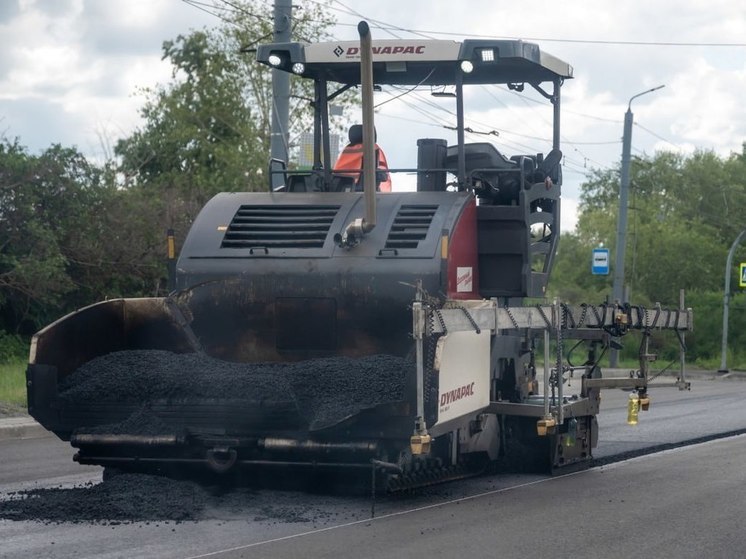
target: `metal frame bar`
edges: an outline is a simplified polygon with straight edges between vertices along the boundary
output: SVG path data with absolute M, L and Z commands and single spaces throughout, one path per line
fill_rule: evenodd
M 577 336 L 582 335 L 584 331 L 595 332 L 601 329 L 619 327 L 631 330 L 668 330 L 691 331 L 693 326 L 693 309 L 677 309 L 673 310 L 656 307 L 649 309 L 642 309 L 643 314 L 638 317 L 636 309 L 632 314 L 632 323 L 628 322 L 630 314 L 621 305 L 577 306 L 566 306 L 558 303 L 560 310 L 569 313 L 568 327 L 563 330 Z M 540 305 L 529 307 L 501 307 L 494 301 L 475 301 L 472 306 L 468 300 L 459 302 L 466 309 L 476 325 L 483 329 L 497 331 L 526 329 L 554 331 L 561 328 L 561 311 L 558 316 L 553 316 L 554 305 Z M 444 308 L 439 310 L 446 331 L 474 330 L 473 322 L 466 316 L 461 308 Z M 439 320 L 428 328 L 427 335 L 443 333 L 444 329 Z
M 455 307 L 437 309 L 438 320 L 428 320 L 433 311 L 424 303 L 419 289 L 413 308 L 413 328 L 417 357 L 417 415 L 424 417 L 424 381 L 423 345 L 425 336 L 454 331 L 471 331 L 477 328 L 490 330 L 493 335 L 513 334 L 517 331 L 526 331 L 535 336 L 543 331 L 544 345 L 544 364 L 542 404 L 518 404 L 506 402 L 492 402 L 487 410 L 493 413 L 549 419 L 556 419 L 556 424 L 561 425 L 567 414 L 574 417 L 594 413 L 588 390 L 606 388 L 644 389 L 648 387 L 647 363 L 642 363 L 647 356 L 647 337 L 641 346 L 641 368 L 639 376 L 626 378 L 583 378 L 581 394 L 586 396 L 564 403 L 563 384 L 564 367 L 561 347 L 564 339 L 578 339 L 597 340 L 609 335 L 611 329 L 650 331 L 655 330 L 674 330 L 683 339 L 683 333 L 693 329 L 693 313 L 691 309 L 664 309 L 657 305 L 651 309 L 616 305 L 591 305 L 569 306 L 556 301 L 549 305 L 510 307 L 500 307 L 495 299 L 489 300 L 459 301 Z M 687 389 L 690 385 L 684 380 L 683 347 L 681 376 L 674 383 L 656 383 L 655 386 L 669 386 Z M 558 343 L 556 364 L 554 370 L 550 365 L 551 360 L 549 348 L 552 334 Z M 556 399 L 553 404 L 550 395 L 552 386 L 556 387 Z M 556 376 L 552 381 L 552 371 Z M 683 296 L 680 302 L 683 308 Z

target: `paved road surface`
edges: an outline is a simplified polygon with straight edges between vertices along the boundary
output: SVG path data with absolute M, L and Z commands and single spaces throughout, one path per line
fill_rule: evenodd
M 307 512 L 299 522 L 286 522 L 260 509 L 237 516 L 228 512 L 214 520 L 184 523 L 136 523 L 113 526 L 77 524 L 50 525 L 0 520 L 0 557 L 158 557 L 192 557 L 233 548 L 225 557 L 325 557 L 374 556 L 446 557 L 468 553 L 472 556 L 529 556 L 540 555 L 568 556 L 569 546 L 583 544 L 579 557 L 615 557 L 644 554 L 651 557 L 701 557 L 706 545 L 708 558 L 733 556 L 733 550 L 746 548 L 739 515 L 746 509 L 746 496 L 743 491 L 744 438 L 738 438 L 641 458 L 566 477 L 549 479 L 542 476 L 490 476 L 444 485 L 424 495 L 380 500 L 377 504 L 377 520 L 371 522 L 369 499 L 285 493 L 263 494 L 263 501 L 291 502 Z M 696 381 L 692 392 L 654 391 L 651 410 L 643 414 L 637 428 L 625 425 L 627 394 L 622 391 L 605 391 L 600 418 L 602 440 L 597 456 L 746 428 L 746 382 Z M 68 486 L 100 478 L 100 469 L 80 466 L 71 462 L 72 448 L 52 438 L 0 442 L 0 494 L 29 487 Z M 648 543 L 633 545 L 635 532 Z
M 650 388 L 651 405 L 649 411 L 640 411 L 639 422 L 635 427 L 626 425 L 628 392 L 621 390 L 606 390 L 602 392 L 601 413 L 597 416 L 600 428 L 599 444 L 594 453 L 594 457 L 601 458 L 650 447 L 659 444 L 676 443 L 710 435 L 746 429 L 746 384 L 740 376 L 717 380 L 693 377 L 691 391 L 680 391 L 674 388 Z
M 352 549 L 356 559 L 377 559 L 383 556 L 416 558 L 457 557 L 499 557 L 503 558 L 552 557 L 627 559 L 631 557 L 720 558 L 742 557 L 746 544 L 743 517 L 746 493 L 746 435 L 643 457 L 565 477 L 539 480 L 497 490 L 471 498 L 404 511 L 371 521 L 353 523 L 330 530 L 314 531 L 281 540 L 261 542 L 210 556 L 223 559 L 242 557 L 291 559 L 352 556 Z

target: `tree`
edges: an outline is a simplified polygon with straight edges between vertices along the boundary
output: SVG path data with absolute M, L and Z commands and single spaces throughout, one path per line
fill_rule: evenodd
M 272 42 L 274 25 L 273 18 L 267 4 L 256 0 L 242 0 L 237 2 L 214 2 L 222 17 L 229 25 L 221 29 L 217 37 L 221 49 L 235 57 L 243 89 L 243 94 L 248 104 L 258 109 L 259 127 L 266 157 L 269 153 L 271 125 L 272 97 L 272 72 L 264 65 L 256 63 L 254 54 L 257 44 Z M 293 4 L 291 40 L 309 43 L 333 40 L 330 30 L 336 22 L 328 0 L 322 2 L 297 0 Z M 313 123 L 311 105 L 313 98 L 312 84 L 308 81 L 291 74 L 290 84 L 289 139 L 289 153 L 298 147 L 297 140 L 301 133 L 312 129 Z M 335 104 L 343 108 L 358 103 L 354 93 L 348 92 L 335 98 Z M 340 131 L 343 124 L 342 118 L 332 118 L 332 127 Z
M 677 306 L 680 288 L 691 294 L 690 304 L 695 304 L 695 323 L 717 324 L 713 302 L 722 298 L 723 271 L 729 246 L 743 228 L 746 211 L 746 145 L 741 153 L 724 158 L 705 150 L 689 155 L 662 153 L 633 160 L 631 167 L 631 185 L 625 268 L 625 275 L 633 303 L 648 306 L 656 302 L 669 306 Z M 618 210 L 619 172 L 615 169 L 594 172 L 582 186 L 579 221 L 575 232 L 562 237 L 550 286 L 550 294 L 571 302 L 599 302 L 611 293 L 611 276 L 591 276 L 590 259 L 592 249 L 600 245 L 614 248 Z M 706 332 L 694 331 L 700 351 L 695 352 L 699 357 L 708 356 L 718 344 L 719 329 L 708 328 Z M 737 256 L 746 262 L 746 247 L 741 247 Z M 734 316 L 733 321 L 743 320 Z
M 249 181 L 264 164 L 263 148 L 251 107 L 244 103 L 240 84 L 235 78 L 237 66 L 225 53 L 216 49 L 208 32 L 195 32 L 164 43 L 164 56 L 174 64 L 174 77 L 185 76 L 169 86 L 152 91 L 141 112 L 146 124 L 129 138 L 119 141 L 115 151 L 121 157 L 126 186 L 138 186 L 158 195 L 163 189 L 176 189 L 183 198 L 191 199 L 200 207 L 211 195 L 224 190 L 247 190 Z
M 157 239 L 148 237 L 153 228 L 145 225 L 155 218 L 148 205 L 115 185 L 111 168 L 92 166 L 78 150 L 54 145 L 37 156 L 30 154 L 16 141 L 1 140 L 0 145 L 0 329 L 27 336 L 64 313 L 107 297 L 152 294 L 164 275 L 164 268 L 158 256 L 156 242 L 162 245 L 162 235 Z
M 724 160 L 710 152 L 698 152 L 688 157 L 678 154 L 660 153 L 651 158 L 635 159 L 631 167 L 631 185 L 625 268 L 625 277 L 635 300 L 677 304 L 679 289 L 715 290 L 722 284 L 722 269 L 727 248 L 741 226 L 736 216 L 746 213 L 746 177 L 743 173 L 743 157 L 734 155 Z M 589 256 L 593 248 L 602 243 L 608 247 L 615 247 L 617 206 L 618 174 L 615 170 L 596 171 L 582 187 L 579 222 L 575 235 L 575 251 Z M 557 268 L 569 275 L 569 280 L 553 275 L 560 291 L 563 285 L 589 286 L 588 265 L 583 265 L 580 273 L 570 273 L 568 268 L 576 264 L 565 259 L 564 247 L 568 239 L 562 238 Z M 606 278 L 610 289 L 611 278 Z
M 225 24 L 213 30 L 196 31 L 163 43 L 163 55 L 173 66 L 173 83 L 145 91 L 147 100 L 141 112 L 146 124 L 130 137 L 119 142 L 115 151 L 122 160 L 121 168 L 127 186 L 141 186 L 160 198 L 168 190 L 167 198 L 181 199 L 187 223 L 211 196 L 222 191 L 264 190 L 269 182 L 262 174 L 269 161 L 270 129 L 272 94 L 270 69 L 255 62 L 253 51 L 258 43 L 270 41 L 272 36 L 272 17 L 256 15 L 267 11 L 260 2 L 242 1 L 216 5 Z M 293 27 L 296 37 L 312 36 L 319 40 L 327 36 L 327 29 L 334 21 L 318 2 L 306 2 L 297 7 Z M 309 103 L 312 94 L 307 80 L 292 78 L 291 83 L 291 137 L 310 128 L 312 114 Z M 172 214 L 166 225 L 184 224 Z
M 0 302 L 3 312 L 3 322 L 18 330 L 24 322 L 30 319 L 45 305 L 57 303 L 63 295 L 72 289 L 73 285 L 66 273 L 66 259 L 61 250 L 61 241 L 73 219 L 66 211 L 80 193 L 77 180 L 91 179 L 90 172 L 74 152 L 54 146 L 38 157 L 29 156 L 19 142 L 3 140 L 0 144 Z

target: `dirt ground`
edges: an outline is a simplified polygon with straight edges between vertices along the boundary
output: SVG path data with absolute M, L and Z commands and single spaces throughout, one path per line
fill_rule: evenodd
M 23 416 L 27 415 L 26 407 L 18 404 L 14 404 L 0 401 L 0 418 L 6 417 L 10 417 Z

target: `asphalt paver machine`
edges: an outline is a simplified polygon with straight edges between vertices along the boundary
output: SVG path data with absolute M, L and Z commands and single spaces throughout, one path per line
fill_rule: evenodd
M 644 409 L 649 379 L 647 341 L 652 330 L 668 329 L 682 338 L 692 327 L 691 310 L 635 307 L 618 302 L 570 306 L 544 298 L 560 235 L 561 162 L 560 127 L 561 87 L 573 74 L 571 66 L 527 42 L 512 40 L 372 40 L 366 24 L 360 23 L 360 41 L 266 44 L 257 49 L 257 62 L 311 81 L 314 86 L 313 166 L 299 170 L 280 160 L 270 162 L 271 185 L 261 191 L 222 193 L 210 200 L 193 223 L 177 261 L 176 290 L 165 298 L 107 300 L 90 306 L 50 324 L 33 338 L 28 372 L 29 411 L 38 421 L 77 448 L 78 462 L 125 469 L 207 466 L 218 472 L 246 469 L 374 470 L 390 490 L 407 488 L 480 472 L 493 464 L 508 464 L 520 470 L 557 470 L 589 464 L 598 437 L 599 390 L 610 387 L 638 390 Z M 399 175 L 417 176 L 413 191 L 376 192 L 375 159 L 373 92 L 378 85 L 439 93 L 451 99 L 456 142 L 436 137 L 415 138 L 418 160 L 407 168 L 390 169 L 395 186 Z M 488 141 L 466 142 L 465 108 L 470 88 L 531 88 L 547 100 L 547 152 L 505 155 Z M 339 94 L 358 87 L 362 98 L 364 145 L 362 180 L 333 172 L 329 106 Z M 620 379 L 603 375 L 598 362 L 607 347 L 632 329 L 642 332 L 640 369 Z M 582 365 L 568 363 L 568 341 L 584 343 Z M 674 385 L 687 388 L 682 370 Z

